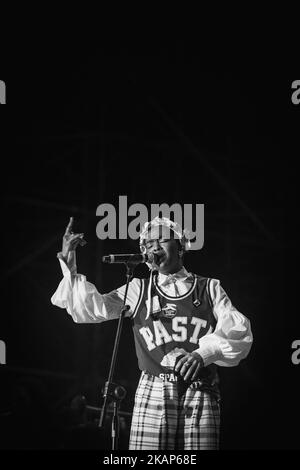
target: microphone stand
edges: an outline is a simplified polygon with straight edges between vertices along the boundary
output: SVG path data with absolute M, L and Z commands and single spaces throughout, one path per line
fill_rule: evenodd
M 121 400 L 126 396 L 126 389 L 118 384 L 112 382 L 114 374 L 115 365 L 117 356 L 120 338 L 124 319 L 126 312 L 131 308 L 126 303 L 129 283 L 133 276 L 133 272 L 136 265 L 131 263 L 126 263 L 126 285 L 122 308 L 118 322 L 118 324 L 109 372 L 108 379 L 105 383 L 105 386 L 102 395 L 104 399 L 99 422 L 98 427 L 102 427 L 105 420 L 108 402 L 108 398 L 113 399 L 113 413 L 111 429 L 112 446 L 112 450 L 117 450 L 118 446 L 119 432 L 119 416 L 118 414 Z

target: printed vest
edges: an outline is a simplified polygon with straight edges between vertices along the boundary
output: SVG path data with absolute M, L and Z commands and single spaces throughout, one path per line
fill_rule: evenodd
M 142 279 L 140 297 L 135 312 L 131 318 L 134 335 L 137 358 L 140 370 L 145 371 L 156 376 L 174 373 L 174 363 L 182 348 L 189 353 L 199 348 L 199 338 L 214 331 L 216 324 L 208 288 L 210 279 L 194 275 L 194 280 L 188 292 L 180 297 L 171 297 L 165 294 L 158 286 L 156 276 L 154 280 L 151 295 L 151 314 L 147 320 L 147 302 L 149 279 Z M 209 383 L 217 382 L 216 365 L 212 364 L 201 369 L 201 376 L 210 378 Z

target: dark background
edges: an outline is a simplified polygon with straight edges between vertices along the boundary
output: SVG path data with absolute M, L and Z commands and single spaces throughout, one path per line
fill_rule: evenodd
M 105 293 L 125 282 L 124 267 L 103 265 L 100 258 L 106 253 L 138 252 L 137 241 L 101 240 L 96 238 L 96 207 L 105 202 L 117 205 L 119 195 L 128 195 L 128 206 L 139 201 L 150 209 L 151 203 L 205 204 L 205 241 L 202 251 L 187 253 L 185 264 L 188 270 L 220 280 L 235 306 L 251 320 L 255 342 L 248 357 L 237 368 L 220 368 L 222 397 L 221 449 L 299 449 L 298 425 L 300 418 L 300 367 L 291 363 L 291 343 L 300 337 L 300 327 L 296 286 L 297 266 L 297 139 L 300 117 L 300 108 L 291 103 L 291 83 L 300 77 L 267 49 L 262 48 L 259 55 L 248 49 L 242 53 L 225 50 L 218 54 L 183 41 L 174 41 L 170 44 L 104 44 L 93 54 L 67 46 L 39 53 L 20 53 L 14 67 L 15 73 L 0 76 L 7 83 L 7 105 L 1 108 L 2 213 L 2 312 L 0 320 L 0 338 L 7 346 L 7 365 L 0 365 L 0 424 L 2 448 L 109 448 L 109 425 L 104 435 L 95 428 L 96 414 L 84 411 L 84 399 L 91 406 L 101 406 L 101 388 L 107 377 L 117 322 L 94 325 L 76 325 L 65 311 L 51 305 L 50 299 L 62 277 L 56 255 L 60 249 L 63 232 L 70 216 L 75 216 L 75 231 L 84 232 L 88 245 L 78 249 L 78 270 Z M 139 376 L 130 323 L 125 321 L 115 379 L 128 389 L 121 410 L 130 413 Z M 131 415 L 125 415 L 122 421 L 121 447 L 126 448 Z M 136 276 L 148 274 L 144 266 L 138 266 Z

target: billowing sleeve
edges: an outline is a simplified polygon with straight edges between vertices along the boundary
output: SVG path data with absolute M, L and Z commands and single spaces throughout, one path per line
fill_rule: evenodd
M 240 361 L 247 356 L 251 348 L 253 340 L 251 329 L 250 321 L 232 305 L 231 301 L 222 287 L 219 280 L 211 279 L 209 286 L 209 292 L 212 302 L 213 310 L 217 323 L 214 331 L 200 338 L 199 343 L 199 349 L 196 350 L 203 358 L 205 366 L 214 363 L 220 366 L 230 367 L 238 365 Z
M 99 323 L 104 321 L 118 318 L 120 314 L 123 302 L 125 289 L 125 285 L 106 294 L 100 294 L 95 286 L 91 283 L 87 281 L 86 276 L 77 273 L 75 251 L 69 255 L 67 262 L 60 253 L 57 255 L 62 269 L 63 277 L 51 299 L 52 304 L 66 310 L 75 323 Z M 126 304 L 130 307 L 125 316 L 131 316 L 134 312 L 137 305 L 140 292 L 141 283 L 140 279 L 134 278 L 129 285 Z

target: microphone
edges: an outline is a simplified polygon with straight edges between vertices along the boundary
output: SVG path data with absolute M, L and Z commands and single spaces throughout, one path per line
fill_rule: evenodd
M 112 255 L 103 256 L 101 260 L 105 263 L 126 263 L 134 264 L 136 265 L 141 263 L 148 262 L 152 263 L 153 259 L 153 257 L 146 254 L 116 254 Z

